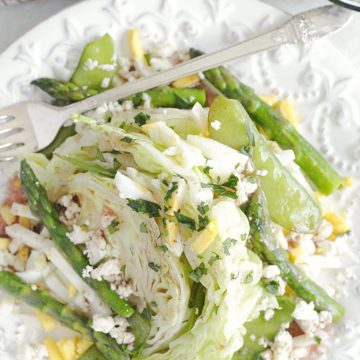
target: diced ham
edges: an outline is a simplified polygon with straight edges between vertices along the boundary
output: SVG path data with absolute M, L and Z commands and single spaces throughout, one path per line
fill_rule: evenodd
M 21 184 L 20 180 L 18 176 L 14 176 L 10 181 L 9 183 L 8 192 L 8 196 L 4 203 L 6 205 L 7 205 L 11 206 L 14 202 L 22 204 L 26 204 L 27 202 L 25 195 L 21 186 Z

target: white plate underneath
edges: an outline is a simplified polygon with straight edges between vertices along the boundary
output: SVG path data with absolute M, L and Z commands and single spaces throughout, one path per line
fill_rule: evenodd
M 125 57 L 127 53 L 124 38 L 125 32 L 130 26 L 139 28 L 146 44 L 166 41 L 181 47 L 195 47 L 209 52 L 268 30 L 288 17 L 278 10 L 256 0 L 231 1 L 227 0 L 146 0 L 90 0 L 78 4 L 49 19 L 24 35 L 0 56 L 0 107 L 25 99 L 40 99 L 42 95 L 29 85 L 31 80 L 41 76 L 55 76 L 64 79 L 70 73 L 82 48 L 90 40 L 108 31 L 114 38 Z M 351 189 L 336 194 L 340 209 L 346 212 L 352 226 L 354 243 L 352 250 L 344 254 L 341 270 L 329 270 L 327 279 L 320 277 L 320 282 L 331 282 L 332 287 L 341 289 L 345 295 L 342 300 L 347 312 L 344 322 L 338 326 L 338 333 L 327 359 L 357 359 L 360 352 L 360 313 L 358 309 L 360 297 L 360 264 L 359 255 L 360 222 L 355 220 L 360 210 L 360 106 L 359 100 L 360 86 L 360 75 L 354 67 L 335 50 L 327 40 L 322 40 L 311 46 L 287 46 L 272 52 L 255 55 L 232 63 L 232 69 L 244 82 L 249 84 L 262 94 L 275 94 L 282 98 L 289 98 L 302 113 L 301 129 L 306 136 L 344 176 L 352 175 L 356 181 Z M 336 275 L 348 269 L 357 276 L 355 280 Z M 0 179 L 0 197 L 6 180 L 2 175 Z

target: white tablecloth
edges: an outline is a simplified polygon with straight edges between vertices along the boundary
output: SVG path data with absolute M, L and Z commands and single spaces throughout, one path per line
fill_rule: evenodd
M 0 6 L 0 53 L 8 47 L 13 41 L 40 22 L 64 8 L 82 0 L 34 0 L 27 3 L 19 5 Z M 354 64 L 360 69 L 360 43 L 358 39 L 360 32 L 360 13 L 354 13 L 354 18 L 352 23 L 345 29 L 331 37 L 333 44 Z M 262 0 L 265 2 L 281 9 L 289 13 L 294 14 L 303 11 L 312 7 L 328 4 L 330 2 L 323 0 Z

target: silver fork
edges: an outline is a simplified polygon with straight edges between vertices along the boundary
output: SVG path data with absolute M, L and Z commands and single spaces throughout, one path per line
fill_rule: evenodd
M 261 35 L 249 40 L 210 54 L 202 56 L 180 64 L 168 70 L 158 73 L 149 76 L 107 91 L 77 103 L 61 108 L 38 102 L 22 102 L 0 110 L 0 165 L 17 159 L 27 152 L 32 152 L 49 144 L 53 139 L 64 122 L 70 118 L 72 113 L 83 113 L 99 106 L 106 102 L 115 101 L 135 93 L 154 87 L 167 84 L 177 79 L 215 67 L 240 57 L 266 50 L 272 49 L 285 44 L 309 42 L 323 37 L 340 29 L 350 21 L 351 16 L 348 10 L 343 9 L 335 5 L 331 5 L 308 11 L 295 16 L 282 26 L 270 32 Z

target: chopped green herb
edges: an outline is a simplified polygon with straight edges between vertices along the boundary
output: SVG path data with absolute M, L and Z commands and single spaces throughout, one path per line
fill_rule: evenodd
M 250 271 L 244 278 L 244 283 L 247 284 L 251 283 L 253 280 L 253 271 Z
M 178 183 L 177 182 L 173 182 L 171 185 L 171 186 L 168 190 L 165 196 L 164 200 L 167 201 L 171 198 L 173 193 L 176 191 L 177 191 L 178 187 Z
M 217 261 L 221 259 L 221 258 L 218 254 L 213 252 L 214 255 L 212 255 L 208 262 L 208 263 L 210 266 L 214 264 Z
M 136 124 L 140 126 L 142 126 L 146 124 L 150 119 L 151 118 L 150 115 L 146 114 L 147 113 L 139 112 L 134 118 Z
M 150 304 L 152 307 L 158 307 L 158 305 L 155 301 L 151 301 Z
M 205 166 L 205 168 L 204 166 L 202 170 L 206 175 L 210 176 L 210 170 L 213 168 L 209 166 Z
M 315 336 L 314 339 L 315 340 L 317 344 L 321 344 L 322 340 L 319 336 Z
M 109 225 L 107 229 L 110 234 L 112 234 L 119 230 L 119 223 L 120 225 L 119 221 L 115 220 L 113 220 L 110 225 Z
M 252 157 L 253 153 L 253 147 L 249 146 L 242 146 L 239 151 L 244 155 L 249 156 L 247 157 Z
M 208 271 L 207 270 L 204 263 L 201 263 L 201 264 L 189 273 L 189 277 L 195 282 L 200 282 L 200 278 L 204 275 L 206 275 Z
M 231 190 L 229 190 L 223 186 L 218 184 L 211 184 L 201 183 L 202 188 L 211 188 L 216 194 L 234 199 L 237 199 L 237 195 L 235 191 Z
M 190 298 L 188 302 L 188 308 L 191 309 L 194 307 L 194 302 L 192 298 Z
M 181 214 L 178 211 L 177 213 L 176 211 L 175 216 L 179 223 L 186 225 L 189 229 L 195 231 L 196 229 L 196 225 L 195 220 L 185 215 Z
M 165 186 L 169 186 L 169 185 L 166 179 L 163 179 L 162 182 Z
M 209 223 L 209 218 L 206 216 L 199 216 L 199 222 L 198 231 L 200 231 L 204 229 Z
M 101 149 L 97 148 L 96 159 L 102 162 L 105 162 L 106 161 L 103 154 L 100 150 Z
M 238 278 L 239 274 L 239 271 L 236 275 L 233 273 L 231 273 L 231 280 L 236 280 Z
M 230 254 L 229 249 L 237 243 L 237 240 L 236 239 L 228 238 L 223 242 L 223 246 L 225 255 L 229 256 Z
M 197 208 L 198 210 L 201 215 L 205 215 L 209 210 L 209 205 L 203 202 L 199 204 Z
M 151 53 L 147 52 L 144 54 L 144 57 L 148 66 L 151 66 L 151 61 L 152 57 Z
M 124 265 L 126 264 L 122 265 L 120 269 L 122 273 L 125 273 L 126 265 Z
M 161 251 L 165 253 L 166 251 L 167 253 L 168 249 L 166 245 L 161 245 L 157 247 L 161 250 Z
M 135 107 L 137 107 L 143 105 L 144 103 L 143 93 L 138 93 L 133 97 L 132 101 Z
M 156 264 L 153 262 L 149 262 L 148 265 L 153 271 L 158 272 L 160 268 L 160 265 Z
M 155 217 L 159 217 L 161 208 L 158 204 L 145 200 L 141 199 L 135 200 L 131 199 L 127 199 L 128 203 L 128 206 L 134 210 L 134 211 L 139 213 L 148 214 L 150 218 Z
M 219 309 L 219 305 L 216 305 L 214 306 L 215 310 L 215 314 L 217 314 Z
M 148 233 L 148 230 L 145 224 L 146 223 L 141 223 L 140 226 L 140 232 L 143 233 Z
M 122 141 L 127 142 L 125 143 L 130 143 L 134 140 L 133 139 L 127 136 L 126 135 L 123 139 L 122 137 Z
M 145 308 L 142 313 L 142 314 L 146 319 L 150 321 L 152 316 L 150 310 L 147 308 Z
M 236 175 L 232 174 L 231 174 L 227 180 L 223 185 L 224 186 L 232 189 L 235 190 L 237 185 L 239 181 L 239 179 Z
M 274 280 L 270 280 L 272 281 L 265 282 L 263 286 L 269 293 L 273 294 L 277 294 L 280 286 L 279 282 Z
M 119 128 L 124 129 L 126 124 L 124 121 L 119 125 Z
M 121 166 L 120 162 L 115 158 L 114 157 L 113 163 L 113 167 L 116 172 Z

